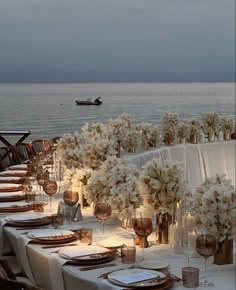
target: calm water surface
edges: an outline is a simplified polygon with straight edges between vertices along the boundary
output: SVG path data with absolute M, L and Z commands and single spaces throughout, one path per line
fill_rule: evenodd
M 9 130 L 24 129 L 32 132 L 29 139 L 34 139 L 38 138 L 60 136 L 67 132 L 71 132 L 78 131 L 87 122 L 104 122 L 111 118 L 116 118 L 123 113 L 127 113 L 132 114 L 137 122 L 145 122 L 160 123 L 163 112 L 178 112 L 181 118 L 200 116 L 203 112 L 210 111 L 216 111 L 226 115 L 235 116 L 235 83 L 229 83 L 144 83 L 133 84 L 127 83 L 119 84 L 0 84 L 0 130 Z M 76 106 L 75 100 L 84 100 L 88 97 L 95 98 L 102 95 L 103 104 L 100 106 Z

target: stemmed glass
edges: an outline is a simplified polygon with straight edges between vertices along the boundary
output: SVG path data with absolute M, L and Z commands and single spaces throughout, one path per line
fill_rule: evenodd
M 99 220 L 100 224 L 102 227 L 102 237 L 104 237 L 104 222 L 110 218 L 112 214 L 112 209 L 110 204 L 106 202 L 98 202 L 100 203 L 96 203 L 94 207 L 94 216 Z
M 207 277 L 207 272 L 206 268 L 207 264 L 207 258 L 214 255 L 216 253 L 217 249 L 217 240 L 215 236 L 209 234 L 203 233 L 202 233 L 198 235 L 196 239 L 196 249 L 199 254 L 205 258 L 205 279 L 200 285 L 204 287 L 210 287 L 214 286 L 214 283 L 210 282 L 208 282 Z
M 52 195 L 56 193 L 57 191 L 57 187 L 58 189 L 57 183 L 55 177 L 49 177 L 49 179 L 46 179 L 46 180 L 43 185 L 43 189 L 46 194 L 49 195 L 50 208 L 49 211 L 52 212 Z
M 142 253 L 142 260 L 144 260 L 144 248 L 146 243 L 147 245 L 147 237 L 151 234 L 153 230 L 152 219 L 150 213 L 145 212 L 141 212 L 137 214 L 133 221 L 133 227 L 136 234 L 141 237 Z

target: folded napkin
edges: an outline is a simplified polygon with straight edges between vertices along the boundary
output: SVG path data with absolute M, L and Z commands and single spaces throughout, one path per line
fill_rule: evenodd
M 28 237 L 33 238 L 45 238 L 49 237 L 64 236 L 69 236 L 75 234 L 72 231 L 60 229 L 40 229 L 38 230 L 34 230 L 29 233 L 28 232 Z
M 21 177 L 15 176 L 0 176 L 0 181 L 8 181 L 6 180 L 13 181 L 20 181 L 21 179 Z
M 27 174 L 27 171 L 25 170 L 6 170 L 1 172 L 0 171 L 0 176 L 6 176 L 10 175 L 12 176 L 16 175 L 15 176 L 19 175 L 23 175 Z
M 1 183 L 0 186 L 1 191 L 2 190 L 6 189 L 10 189 L 14 188 L 15 189 L 21 186 L 18 185 L 13 183 Z
M 3 197 L 7 197 L 20 196 L 18 195 L 23 196 L 26 194 L 21 191 L 12 191 L 10 192 L 0 192 L 0 198 Z
M 88 255 L 88 256 L 92 254 L 98 254 L 106 252 L 108 252 L 110 251 L 103 248 L 94 246 L 82 246 L 82 245 L 78 247 L 66 247 L 60 250 L 59 253 L 64 255 L 65 256 L 69 258 L 71 258 Z
M 25 202 L 3 202 L 5 203 L 0 203 L 0 208 L 4 208 L 17 207 L 21 207 L 30 206 L 30 204 Z
M 8 170 L 23 170 L 21 169 L 27 170 L 28 167 L 27 164 L 20 164 L 18 165 L 13 165 L 8 168 Z
M 8 216 L 4 219 L 7 221 L 26 221 L 31 220 L 38 219 L 46 217 L 46 215 L 42 214 L 26 213 L 28 214 L 23 214 Z

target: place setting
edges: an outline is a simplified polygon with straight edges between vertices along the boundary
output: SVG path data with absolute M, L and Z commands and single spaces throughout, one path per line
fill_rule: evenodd
M 21 202 L 3 202 L 5 203 L 0 203 L 0 212 L 6 212 L 13 213 L 22 212 L 31 211 L 33 209 L 33 205 L 31 203 Z
M 0 195 L 0 202 L 6 202 L 21 201 L 25 199 L 25 193 L 24 193 L 21 191 L 15 191 L 11 192 L 1 192 Z
M 0 193 L 3 192 L 7 192 L 18 191 L 22 190 L 22 186 L 21 184 L 9 183 L 5 182 L 7 183 L 0 183 Z
M 19 177 L 23 177 L 27 175 L 28 173 L 28 171 L 26 170 L 7 170 L 0 172 L 0 176 L 5 176 L 9 177 L 12 176 Z
M 5 217 L 6 226 L 17 227 L 21 227 L 22 229 L 27 228 L 45 226 L 51 224 L 51 217 L 49 216 L 38 213 L 27 213 L 29 214 L 25 214 L 9 216 Z

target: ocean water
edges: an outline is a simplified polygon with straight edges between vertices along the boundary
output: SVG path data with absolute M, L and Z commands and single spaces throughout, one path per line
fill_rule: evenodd
M 30 140 L 40 138 L 49 138 L 57 136 L 62 136 L 64 133 L 78 131 L 86 122 L 105 122 L 112 118 L 117 118 L 120 114 L 127 113 L 132 114 L 137 122 L 145 122 L 160 123 L 164 112 L 177 112 L 181 118 L 200 117 L 203 112 L 212 111 L 216 111 L 225 115 L 235 116 L 235 83 L 105 83 L 65 84 L 0 84 L 0 130 L 31 130 L 31 135 L 27 138 Z M 77 106 L 74 100 L 84 100 L 88 97 L 95 98 L 102 95 L 103 104 L 100 106 Z

